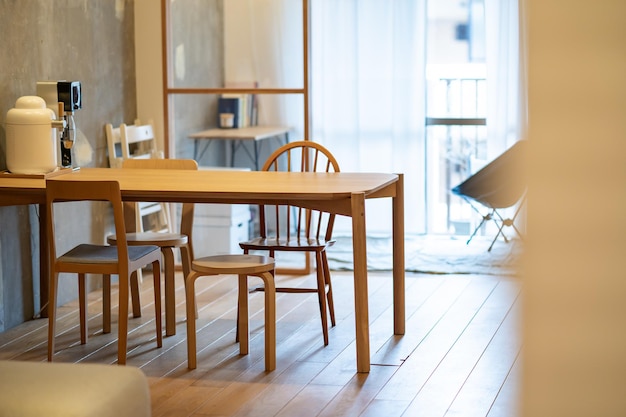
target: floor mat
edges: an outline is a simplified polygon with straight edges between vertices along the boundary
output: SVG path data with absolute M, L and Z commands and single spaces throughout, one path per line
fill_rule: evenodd
M 523 248 L 523 242 L 518 239 L 510 239 L 508 243 L 501 239 L 496 242 L 490 252 L 487 250 L 492 241 L 492 237 L 477 236 L 467 245 L 467 237 L 459 236 L 419 235 L 410 235 L 405 237 L 405 270 L 411 272 L 435 274 L 479 274 L 502 275 L 518 275 Z M 390 237 L 367 236 L 368 270 L 373 271 L 386 271 L 392 269 L 392 242 Z M 329 266 L 333 270 L 353 270 L 352 241 L 350 236 L 337 236 L 335 245 L 328 249 Z M 298 254 L 280 253 L 277 257 L 277 264 L 287 266 L 302 265 L 302 255 Z

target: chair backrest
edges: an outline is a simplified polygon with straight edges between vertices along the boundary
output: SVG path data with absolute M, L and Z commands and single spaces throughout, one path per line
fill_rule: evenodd
M 123 159 L 121 147 L 120 127 L 115 128 L 112 124 L 108 123 L 104 125 L 106 134 L 109 164 L 110 168 L 117 168 L 121 167 Z
M 111 168 L 117 168 L 121 166 L 123 160 L 130 159 L 136 159 L 163 158 L 163 153 L 158 150 L 157 140 L 155 135 L 153 126 L 151 122 L 141 124 L 140 120 L 135 120 L 135 125 L 129 125 L 122 123 L 117 129 L 110 124 L 106 124 L 105 126 L 109 156 L 109 163 Z
M 308 238 L 318 238 L 322 236 L 327 240 L 331 240 L 335 216 L 326 212 L 290 206 L 267 206 L 261 206 L 259 210 L 260 220 L 260 233 L 263 238 L 268 236 L 268 224 L 275 228 L 276 237 L 289 239 Z M 310 141 L 296 141 L 282 146 L 269 156 L 261 170 L 268 171 L 299 172 L 339 172 L 340 168 L 336 159 L 328 149 L 318 143 Z
M 526 174 L 527 165 L 526 156 L 527 140 L 520 140 L 513 145 L 503 153 L 460 184 L 452 189 L 452 193 L 473 199 L 487 207 L 495 209 L 502 209 L 514 206 L 524 195 L 527 187 Z
M 46 180 L 46 197 L 49 258 L 53 266 L 51 272 L 55 270 L 54 266 L 57 258 L 55 236 L 55 225 L 54 220 L 55 206 L 60 203 L 83 201 L 98 201 L 109 202 L 113 210 L 115 231 L 118 238 L 117 242 L 118 252 L 118 272 L 128 274 L 128 248 L 125 233 L 124 213 L 119 184 L 117 181 L 78 181 L 66 180 L 60 181 Z
M 128 159 L 123 161 L 122 168 L 127 169 L 160 169 L 183 170 L 198 170 L 198 163 L 192 159 Z M 188 236 L 188 247 L 193 260 L 192 236 L 194 209 L 194 203 L 184 203 L 182 206 L 180 232 Z

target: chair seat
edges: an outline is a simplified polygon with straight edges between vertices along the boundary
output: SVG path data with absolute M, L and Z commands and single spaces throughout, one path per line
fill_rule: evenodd
M 268 256 L 250 255 L 236 254 L 234 255 L 217 255 L 198 258 L 192 262 L 192 270 L 208 274 L 252 274 L 262 272 L 268 272 L 274 270 L 274 259 Z
M 129 246 L 144 245 L 155 245 L 161 247 L 179 247 L 188 244 L 188 238 L 186 234 L 172 233 L 145 232 L 141 233 L 126 233 L 127 243 Z M 112 245 L 116 243 L 116 235 L 111 235 L 107 237 L 107 242 Z
M 208 256 L 197 259 L 192 262 L 190 273 L 185 277 L 187 341 L 188 369 L 195 369 L 197 364 L 196 319 L 195 310 L 196 306 L 195 281 L 202 276 L 236 275 L 238 279 L 237 339 L 240 346 L 240 354 L 245 355 L 249 353 L 249 343 L 248 276 L 255 276 L 263 280 L 265 287 L 264 303 L 265 335 L 265 371 L 273 371 L 276 367 L 276 320 L 274 270 L 275 262 L 272 257 L 242 254 Z
M 80 244 L 57 259 L 61 262 L 81 263 L 83 262 L 92 264 L 97 263 L 108 264 L 106 263 L 118 264 L 117 246 L 112 246 L 88 244 Z M 158 246 L 150 245 L 136 246 L 128 247 L 129 259 L 132 262 L 137 260 L 156 250 L 160 250 Z
M 255 250 L 277 250 L 290 251 L 288 250 L 301 251 L 305 250 L 313 251 L 322 250 L 333 245 L 335 240 L 327 241 L 323 239 L 308 238 L 294 238 L 290 239 L 273 237 L 269 238 L 263 238 L 259 237 L 248 241 L 238 243 L 242 249 Z

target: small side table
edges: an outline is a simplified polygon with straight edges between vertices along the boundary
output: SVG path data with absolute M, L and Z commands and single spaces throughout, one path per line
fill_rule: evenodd
M 289 140 L 288 136 L 290 128 L 279 126 L 274 127 L 270 126 L 252 126 L 243 128 L 215 128 L 191 134 L 189 138 L 194 140 L 194 159 L 200 160 L 211 144 L 212 140 L 227 140 L 231 141 L 231 157 L 230 166 L 234 167 L 234 160 L 236 151 L 240 148 L 244 149 L 254 164 L 255 169 L 259 171 L 259 142 L 265 139 L 276 138 L 280 141 L 283 137 L 285 145 Z M 247 148 L 243 146 L 245 142 L 250 142 L 251 140 L 254 145 L 254 154 L 253 156 Z M 206 144 L 198 155 L 199 141 L 206 140 Z

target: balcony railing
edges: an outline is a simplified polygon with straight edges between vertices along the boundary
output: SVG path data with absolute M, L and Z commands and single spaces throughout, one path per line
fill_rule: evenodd
M 486 80 L 482 78 L 440 78 L 429 83 L 427 107 L 430 116 L 426 118 L 427 146 L 427 156 L 426 160 L 427 170 L 427 233 L 469 234 L 477 220 L 475 215 L 464 201 L 450 193 L 450 189 L 468 177 L 485 163 L 487 147 L 486 122 Z

